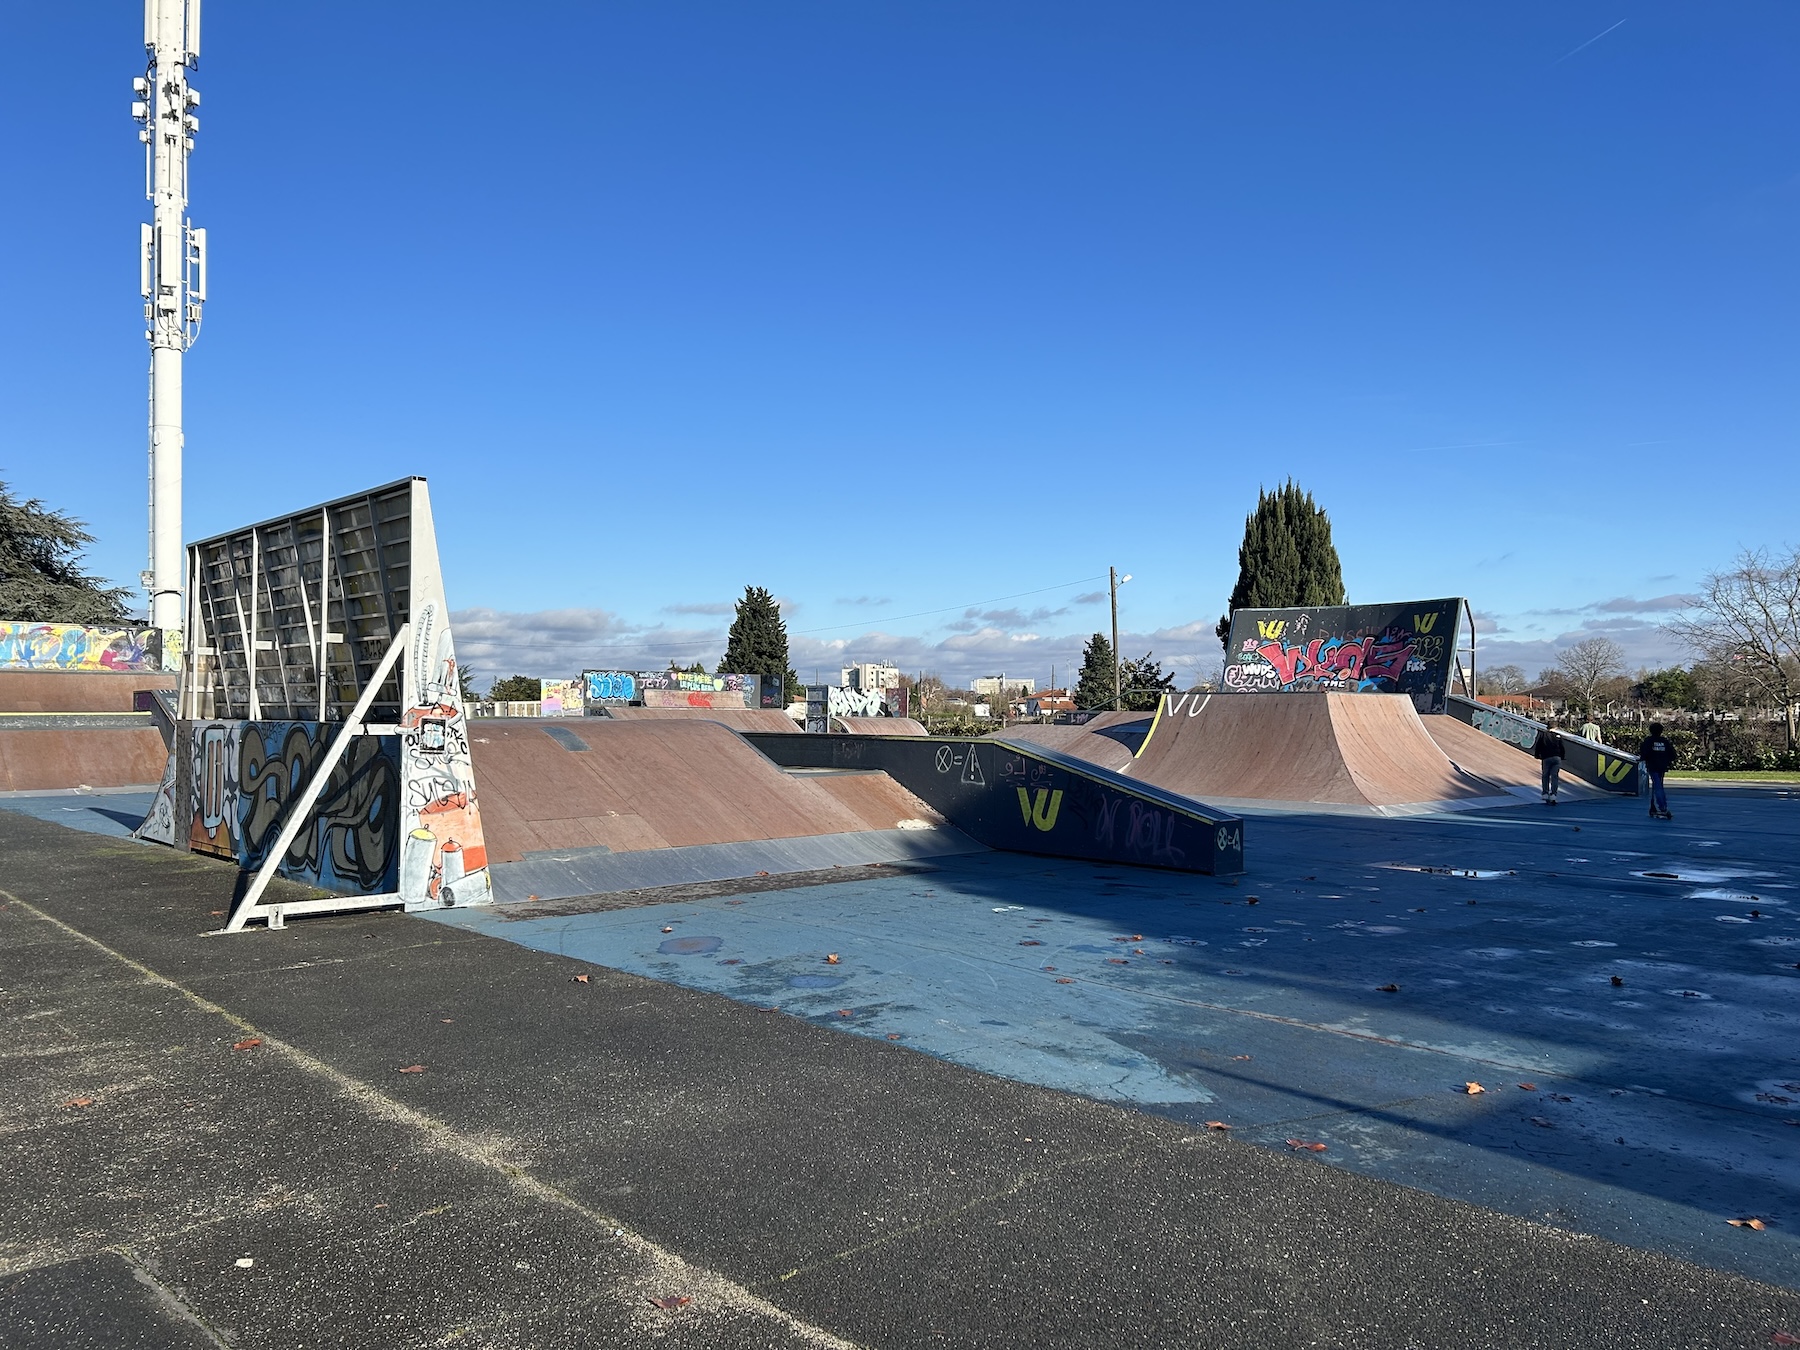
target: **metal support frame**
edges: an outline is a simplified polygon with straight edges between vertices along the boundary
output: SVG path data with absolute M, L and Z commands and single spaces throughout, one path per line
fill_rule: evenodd
M 1471 605 L 1466 597 L 1460 600 L 1462 618 L 1466 618 L 1468 639 L 1468 664 L 1465 671 L 1461 658 L 1462 651 L 1460 642 L 1452 655 L 1458 681 L 1463 685 L 1464 695 L 1471 700 L 1476 700 L 1478 685 L 1476 658 L 1476 644 L 1477 638 L 1475 620 Z
M 354 737 L 364 733 L 364 721 L 376 695 L 408 647 L 411 623 L 402 623 L 354 707 L 301 794 L 291 804 L 281 830 L 250 885 L 220 932 L 240 932 L 255 912 L 262 894 L 279 869 L 280 862 L 308 817 Z M 269 929 L 282 927 L 285 914 L 387 907 L 404 903 L 399 893 L 365 897 L 335 897 L 325 900 L 301 901 L 269 906 L 264 915 Z

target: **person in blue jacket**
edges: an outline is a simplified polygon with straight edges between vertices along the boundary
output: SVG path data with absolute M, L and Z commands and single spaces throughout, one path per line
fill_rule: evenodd
M 1653 722 L 1649 728 L 1650 735 L 1640 743 L 1637 753 L 1650 781 L 1650 795 L 1649 816 L 1654 819 L 1671 820 L 1672 814 L 1668 808 L 1664 777 L 1676 760 L 1675 746 L 1664 734 L 1662 724 Z

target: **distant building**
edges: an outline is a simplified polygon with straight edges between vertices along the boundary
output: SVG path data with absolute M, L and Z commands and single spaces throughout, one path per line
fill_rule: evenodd
M 973 682 L 972 693 L 998 699 L 1008 693 L 1021 693 L 1029 695 L 1035 693 L 1035 679 L 1004 676 L 978 678 Z
M 878 663 L 863 663 L 841 669 L 840 686 L 866 692 L 899 688 L 901 673 L 897 667 Z
M 1060 712 L 1071 713 L 1077 710 L 1074 700 L 1060 691 L 1047 691 L 1043 694 L 1025 700 L 1022 705 L 1022 715 L 1029 717 L 1050 716 Z

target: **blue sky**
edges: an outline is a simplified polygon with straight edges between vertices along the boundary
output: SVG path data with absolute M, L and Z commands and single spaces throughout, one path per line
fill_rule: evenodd
M 188 370 L 187 536 L 197 537 L 414 472 L 430 477 L 459 640 L 479 676 L 718 658 L 731 598 L 752 582 L 783 596 L 802 674 L 855 656 L 947 675 L 1063 673 L 1107 617 L 1094 578 L 1119 565 L 1124 643 L 1191 674 L 1218 659 L 1212 636 L 1256 489 L 1293 475 L 1330 510 L 1353 602 L 1468 594 L 1485 620 L 1487 657 L 1544 666 L 1559 645 L 1604 632 L 1644 663 L 1675 656 L 1654 625 L 1741 546 L 1794 542 L 1800 9 L 1782 3 L 1557 5 L 892 3 L 461 4 L 208 5 L 192 213 L 210 231 L 212 300 Z M 127 104 L 143 58 L 137 5 L 29 6 L 14 17 L 17 194 L 0 230 L 15 267 L 14 320 L 0 335 L 1 478 L 91 522 L 96 569 L 129 581 L 144 560 L 144 366 L 135 259 L 143 167 Z

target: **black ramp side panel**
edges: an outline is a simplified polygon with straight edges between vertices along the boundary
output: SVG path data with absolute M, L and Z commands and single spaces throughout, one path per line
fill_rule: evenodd
M 1584 739 L 1564 729 L 1565 750 L 1562 771 L 1602 791 L 1620 795 L 1636 796 L 1640 794 L 1638 759 L 1635 755 Z M 1509 711 L 1493 707 L 1453 694 L 1446 699 L 1445 713 L 1528 753 L 1544 723 Z
M 790 768 L 879 769 L 930 805 L 961 831 L 990 848 L 1223 875 L 1243 871 L 1243 821 L 1225 811 L 1124 777 L 1049 748 L 987 740 L 885 736 L 744 734 L 775 763 Z

